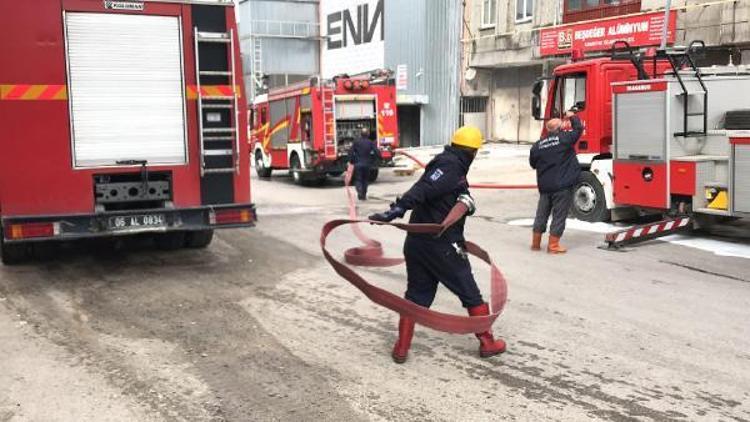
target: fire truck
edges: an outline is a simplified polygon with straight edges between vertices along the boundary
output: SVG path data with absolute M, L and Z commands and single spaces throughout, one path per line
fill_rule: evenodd
M 0 56 L 4 57 L 0 72 L 0 206 L 2 262 L 10 264 L 24 260 L 45 242 L 149 233 L 163 249 L 208 246 L 216 228 L 253 226 L 256 214 L 250 197 L 250 165 L 245 129 L 247 108 L 242 100 L 241 67 L 233 2 L 229 0 L 179 1 L 175 0 L 141 1 L 90 0 L 20 1 L 0 1 Z
M 252 108 L 252 128 L 250 140 L 256 171 L 259 177 L 268 178 L 274 169 L 288 169 L 296 184 L 318 184 L 324 182 L 328 175 L 337 176 L 345 171 L 349 151 L 353 141 L 360 136 L 361 129 L 368 128 L 381 153 L 381 163 L 387 165 L 392 163 L 394 151 L 398 146 L 396 91 L 391 71 L 378 70 L 364 75 L 351 76 L 342 75 L 329 80 L 314 77 L 302 82 L 272 90 L 256 98 Z M 378 168 L 371 170 L 370 181 L 378 178 Z
M 639 214 L 690 215 L 697 226 L 750 215 L 750 96 L 744 94 L 750 91 L 750 69 L 734 65 L 699 68 L 695 62 L 706 46 L 699 41 L 681 49 L 639 51 L 622 42 L 615 43 L 608 56 L 585 59 L 574 53 L 572 62 L 555 68 L 552 78 L 538 80 L 533 87 L 532 113 L 539 120 L 549 119 L 571 109 L 575 109 L 584 123 L 585 131 L 577 145 L 578 158 L 583 171 L 578 184 L 574 187 L 573 216 L 584 221 L 604 221 L 629 217 Z

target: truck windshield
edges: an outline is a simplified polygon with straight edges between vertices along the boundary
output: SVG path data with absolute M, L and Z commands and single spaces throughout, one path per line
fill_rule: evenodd
M 560 116 L 566 111 L 570 110 L 575 107 L 580 110 L 585 109 L 586 93 L 586 73 L 577 73 L 558 77 L 556 83 L 553 116 Z

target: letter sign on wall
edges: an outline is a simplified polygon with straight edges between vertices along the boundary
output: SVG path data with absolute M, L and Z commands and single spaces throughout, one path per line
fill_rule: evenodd
M 384 0 L 320 0 L 320 14 L 321 30 L 323 38 L 321 49 L 321 69 L 323 78 L 329 78 L 342 73 L 355 74 L 384 67 Z

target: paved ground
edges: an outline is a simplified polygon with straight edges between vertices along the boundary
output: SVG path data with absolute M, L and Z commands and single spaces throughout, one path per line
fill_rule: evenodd
M 498 358 L 479 360 L 474 338 L 418 329 L 409 363 L 398 367 L 390 361 L 389 350 L 395 338 L 395 315 L 371 304 L 332 272 L 321 259 L 317 241 L 322 222 L 345 213 L 340 179 L 323 188 L 297 188 L 281 173 L 269 181 L 254 181 L 255 199 L 260 206 L 262 222 L 255 230 L 221 232 L 208 251 L 159 252 L 145 238 L 116 249 L 103 243 L 77 244 L 64 248 L 52 259 L 0 271 L 0 421 L 203 420 L 213 421 L 330 420 L 423 420 L 427 421 L 544 420 L 670 420 L 749 421 L 750 415 L 750 231 L 747 224 L 724 228 L 699 239 L 678 239 L 673 243 L 656 241 L 620 254 L 597 249 L 600 227 L 575 224 L 565 237 L 570 253 L 564 257 L 528 252 L 529 229 L 523 224 L 533 213 L 535 193 L 526 191 L 478 191 L 479 214 L 468 223 L 468 236 L 489 249 L 509 280 L 510 300 L 495 328 L 509 342 L 509 352 Z M 523 149 L 503 147 L 479 160 L 472 181 L 528 182 Z M 385 173 L 362 212 L 382 209 L 414 179 Z M 395 293 L 404 290 L 402 268 L 363 272 Z M 394 230 L 365 228 L 396 252 L 403 237 Z M 450 312 L 462 312 L 455 298 L 441 290 L 435 307 Z M 331 246 L 339 252 L 355 242 L 345 229 L 333 236 Z M 475 271 L 486 289 L 487 272 L 479 265 Z

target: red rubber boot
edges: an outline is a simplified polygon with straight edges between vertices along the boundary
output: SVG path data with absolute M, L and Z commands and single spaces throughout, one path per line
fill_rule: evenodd
M 506 350 L 506 343 L 501 339 L 495 339 L 491 331 L 484 331 L 486 332 L 474 334 L 479 339 L 480 343 L 479 353 L 482 358 L 490 357 L 502 353 Z M 484 304 L 469 308 L 468 307 L 469 316 L 485 316 L 489 315 L 489 305 L 485 302 Z
M 399 330 L 399 337 L 392 351 L 392 357 L 394 362 L 400 364 L 406 362 L 414 331 L 415 323 L 412 319 L 402 316 L 401 315 L 398 326 Z

